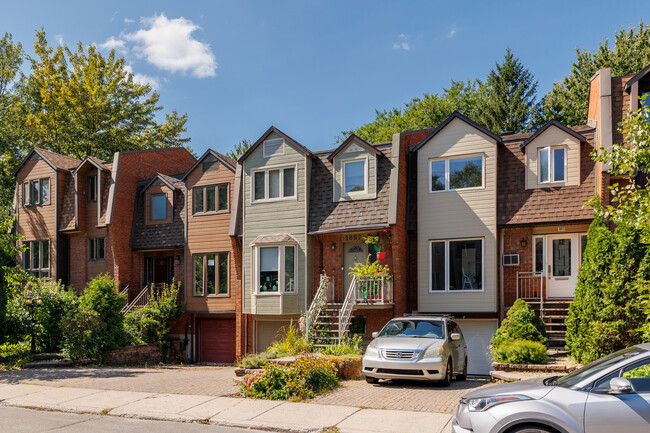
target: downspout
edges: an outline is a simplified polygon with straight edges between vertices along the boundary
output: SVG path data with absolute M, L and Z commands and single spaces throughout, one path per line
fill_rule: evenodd
M 498 258 L 499 274 L 499 290 L 498 295 L 499 311 L 498 315 L 499 317 L 499 321 L 503 320 L 504 314 L 504 276 L 503 267 L 502 263 L 500 259 L 503 251 L 504 251 L 504 230 L 500 228 L 499 239 L 500 237 L 499 249 L 497 257 Z

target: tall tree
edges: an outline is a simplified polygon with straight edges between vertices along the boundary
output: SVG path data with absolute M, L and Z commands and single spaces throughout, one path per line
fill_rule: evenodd
M 375 120 L 353 130 L 343 131 L 337 141 L 342 141 L 352 133 L 371 143 L 390 141 L 394 133 L 412 130 L 416 130 L 438 126 L 441 122 L 453 112 L 458 111 L 471 118 L 476 118 L 486 87 L 477 80 L 471 81 L 452 81 L 450 87 L 446 89 L 439 95 L 424 94 L 422 98 L 415 98 L 410 101 L 402 108 L 394 108 L 382 111 L 376 110 L 375 115 Z
M 235 160 L 237 160 L 254 144 L 245 138 L 238 143 L 232 149 L 226 153 L 226 157 L 227 156 Z
M 534 76 L 508 48 L 501 64 L 497 63 L 488 75 L 486 82 L 486 97 L 479 112 L 478 121 L 486 127 L 496 133 L 510 131 L 518 133 L 527 131 L 531 125 L 531 114 L 536 102 L 536 91 L 538 83 L 534 80 Z
M 51 47 L 48 43 L 45 31 L 36 31 L 35 56 L 30 59 L 30 75 L 23 75 L 17 89 L 17 93 L 21 100 L 23 113 L 26 120 L 25 139 L 26 147 L 38 146 L 76 158 L 92 155 L 104 159 L 110 159 L 115 151 L 181 146 L 188 142 L 189 138 L 183 137 L 187 115 L 180 115 L 175 111 L 166 115 L 163 122 L 157 121 L 156 116 L 163 108 L 159 103 L 159 94 L 148 85 L 134 81 L 133 75 L 125 69 L 125 59 L 117 57 L 113 49 L 105 58 L 92 44 L 85 48 L 80 41 L 74 51 L 65 46 Z
M 613 47 L 609 45 L 608 38 L 601 42 L 596 50 L 592 51 L 576 48 L 576 58 L 571 67 L 571 72 L 559 82 L 555 82 L 551 91 L 545 96 L 543 105 L 538 114 L 538 123 L 549 119 L 554 118 L 570 126 L 580 125 L 586 123 L 587 119 L 589 92 L 591 77 L 601 68 L 612 68 L 612 76 L 621 76 L 638 72 L 650 64 L 650 27 L 641 20 L 636 28 L 632 26 L 622 29 L 614 35 Z

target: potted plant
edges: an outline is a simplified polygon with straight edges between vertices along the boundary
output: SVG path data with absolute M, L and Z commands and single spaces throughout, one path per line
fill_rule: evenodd
M 377 256 L 377 260 L 384 260 L 386 257 L 385 245 L 390 244 L 394 244 L 397 242 L 392 240 L 392 234 L 390 229 L 385 229 L 376 236 L 369 236 L 362 238 L 366 244 L 371 245 L 375 249 Z
M 361 301 L 366 302 L 373 302 L 382 300 L 381 288 L 382 280 L 385 281 L 390 280 L 390 268 L 386 265 L 382 265 L 377 262 L 370 262 L 370 256 L 368 256 L 365 263 L 358 263 L 354 266 L 350 268 L 350 274 L 358 276 L 359 282 L 359 293 L 358 295 Z

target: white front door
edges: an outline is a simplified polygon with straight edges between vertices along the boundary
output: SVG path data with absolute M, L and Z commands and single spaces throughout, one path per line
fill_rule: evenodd
M 564 235 L 551 235 L 547 236 L 547 297 L 550 298 L 572 298 L 576 287 L 579 262 L 579 239 L 578 234 L 568 234 Z

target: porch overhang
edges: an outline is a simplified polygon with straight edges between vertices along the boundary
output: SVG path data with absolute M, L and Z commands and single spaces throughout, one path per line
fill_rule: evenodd
M 299 242 L 291 235 L 287 233 L 282 234 L 264 235 L 257 236 L 250 245 L 251 246 L 270 244 L 298 244 Z
M 389 228 L 391 224 L 385 223 L 380 223 L 378 224 L 358 225 L 350 226 L 346 226 L 323 229 L 315 231 L 308 232 L 307 235 L 332 234 L 341 233 L 358 232 L 362 232 L 372 230 L 376 230 Z

